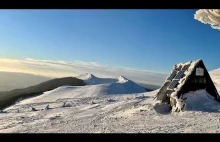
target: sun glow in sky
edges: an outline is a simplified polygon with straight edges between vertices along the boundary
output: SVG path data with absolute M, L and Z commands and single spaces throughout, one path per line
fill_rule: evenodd
M 165 77 L 176 63 L 202 58 L 205 63 L 209 71 L 220 67 L 220 60 L 219 56 L 220 50 L 220 33 L 219 22 L 220 16 L 219 11 L 195 10 L 0 10 L 0 71 L 25 72 L 48 76 L 59 77 L 73 75 L 77 75 L 88 72 L 104 76 L 116 76 L 122 74 L 142 82 L 151 82 L 155 84 L 159 84 L 163 83 Z

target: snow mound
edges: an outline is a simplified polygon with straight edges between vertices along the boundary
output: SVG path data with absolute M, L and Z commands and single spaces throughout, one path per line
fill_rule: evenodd
M 81 75 L 76 78 L 78 78 L 84 81 L 84 83 L 86 83 L 87 85 L 91 85 L 106 84 L 113 83 L 117 82 L 117 79 L 107 78 L 99 78 L 95 76 L 92 74 L 87 73 L 82 75 Z
M 166 104 L 155 104 L 154 107 L 154 109 L 157 113 L 162 114 L 169 114 L 171 111 L 170 105 Z
M 206 90 L 199 90 L 193 93 L 187 93 L 183 95 L 183 99 L 186 101 L 184 101 L 185 105 L 184 110 L 193 111 L 199 111 L 214 112 L 212 111 L 216 112 L 220 111 L 220 103 L 213 99 L 215 98 L 213 97 L 209 94 L 208 93 Z

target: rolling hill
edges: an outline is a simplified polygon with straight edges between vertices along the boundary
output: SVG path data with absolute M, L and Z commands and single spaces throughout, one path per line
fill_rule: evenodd
M 73 77 L 66 77 L 64 78 L 60 78 L 54 79 L 41 83 L 37 85 L 21 89 L 17 89 L 10 91 L 1 92 L 0 95 L 0 109 L 1 109 L 10 105 L 17 101 L 18 99 L 23 98 L 34 96 L 42 93 L 46 91 L 49 91 L 61 86 L 69 85 L 70 86 L 82 86 L 86 84 L 81 80 L 77 78 Z

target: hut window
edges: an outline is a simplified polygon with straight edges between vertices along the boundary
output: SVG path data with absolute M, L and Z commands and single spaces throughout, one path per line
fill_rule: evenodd
M 206 78 L 202 77 L 198 78 L 194 78 L 189 82 L 192 84 L 206 84 L 207 82 Z

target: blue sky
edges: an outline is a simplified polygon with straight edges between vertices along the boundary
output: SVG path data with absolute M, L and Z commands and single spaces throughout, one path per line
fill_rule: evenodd
M 202 58 L 204 61 L 209 71 L 220 67 L 220 31 L 213 29 L 208 25 L 200 22 L 194 19 L 195 10 L 0 10 L 0 57 L 12 59 L 21 59 L 30 58 L 42 60 L 57 60 L 72 61 L 77 60 L 85 62 L 97 62 L 101 64 L 118 67 L 123 67 L 141 70 L 149 70 L 168 73 L 176 63 Z

